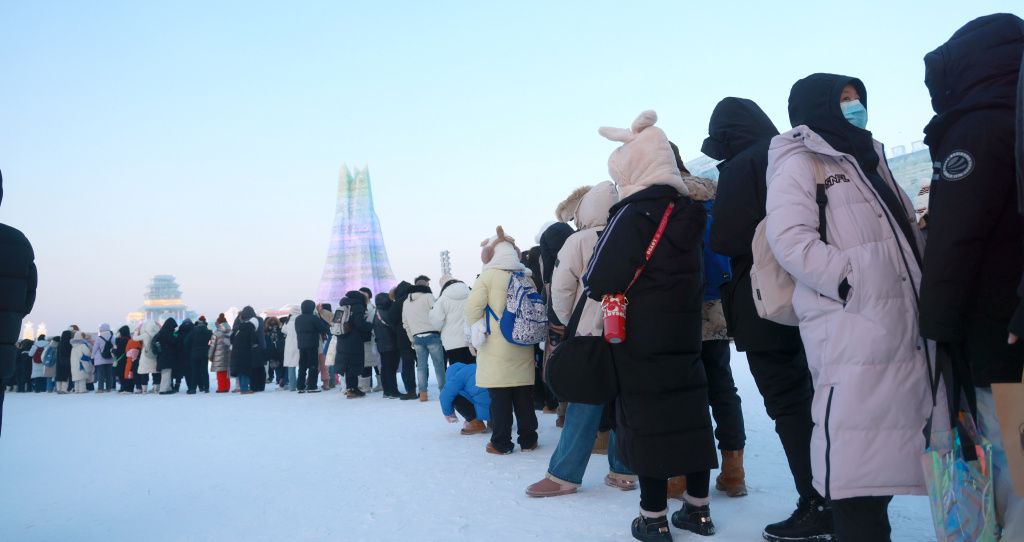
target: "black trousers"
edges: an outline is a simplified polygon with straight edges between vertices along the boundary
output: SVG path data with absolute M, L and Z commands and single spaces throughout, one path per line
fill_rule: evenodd
M 317 348 L 304 348 L 299 350 L 299 368 L 297 378 L 297 390 L 301 391 L 317 389 L 317 379 L 319 375 L 319 361 Z
M 514 414 L 518 430 L 518 442 L 522 448 L 531 448 L 537 443 L 538 437 L 537 432 L 538 422 L 533 405 L 533 385 L 526 386 L 499 388 L 490 388 L 489 393 L 491 398 L 490 413 L 490 419 L 493 431 L 491 438 L 492 446 L 502 452 L 510 451 L 515 448 L 511 438 L 511 434 Z
M 811 417 L 811 404 L 813 397 L 813 387 L 805 353 L 802 349 L 795 351 L 774 351 L 746 352 L 752 376 L 763 398 L 767 414 L 775 421 L 776 431 L 782 443 L 798 493 L 804 497 L 820 496 L 812 485 L 810 446 L 813 423 Z
M 667 509 L 668 505 L 667 498 L 667 479 L 640 475 L 638 479 L 641 500 L 640 505 L 643 510 L 649 512 L 659 512 Z M 697 473 L 691 473 L 686 475 L 687 488 L 686 493 L 695 498 L 705 498 L 709 497 L 710 479 L 710 471 L 704 471 Z
M 730 349 L 728 340 L 703 341 L 701 356 L 707 377 L 709 402 L 715 423 L 715 435 L 720 450 L 734 451 L 745 449 L 745 432 L 741 401 L 736 388 L 730 366 Z
M 186 374 L 187 389 L 191 392 L 198 390 L 205 392 L 209 391 L 209 374 L 206 356 L 190 357 L 190 366 Z
M 267 374 L 266 369 L 266 363 L 258 363 L 250 369 L 251 390 L 255 392 L 260 392 L 265 391 Z
M 447 364 L 450 365 L 454 363 L 460 363 L 471 364 L 476 363 L 476 357 L 473 355 L 468 347 L 463 347 L 445 351 Z
M 456 395 L 456 396 L 453 402 L 454 409 L 467 421 L 472 421 L 476 419 L 477 415 L 474 404 L 468 399 L 461 395 Z
M 406 393 L 416 393 L 417 389 L 416 384 L 416 375 L 415 371 L 416 361 L 416 352 L 411 348 L 400 350 L 401 370 L 401 376 Z
M 343 355 L 339 356 L 336 370 L 340 373 L 343 369 L 345 376 L 345 385 L 347 390 L 358 389 L 358 381 L 364 370 L 364 361 L 363 352 L 358 355 Z
M 399 396 L 397 380 L 397 373 L 400 360 L 400 353 L 396 350 L 394 351 L 380 353 L 381 359 L 381 369 L 380 376 L 381 384 L 384 396 Z
M 543 367 L 535 367 L 534 399 L 535 407 L 542 408 L 556 409 L 558 405 L 558 400 L 548 386 L 543 381 Z
M 892 499 L 891 495 L 879 497 L 863 497 L 835 500 L 831 501 L 836 538 L 838 542 L 890 542 L 891 528 L 888 516 L 888 507 Z

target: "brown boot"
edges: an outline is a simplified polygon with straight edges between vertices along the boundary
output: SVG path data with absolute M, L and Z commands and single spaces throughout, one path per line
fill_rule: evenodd
M 424 402 L 428 401 L 428 393 L 426 392 L 421 392 L 419 395 L 419 401 Z
M 460 431 L 462 435 L 473 435 L 482 433 L 486 431 L 487 429 L 486 425 L 479 419 L 472 420 L 474 421 L 465 422 L 463 429 Z
M 687 481 L 685 476 L 676 476 L 668 479 L 668 489 L 667 494 L 668 498 L 677 499 L 682 499 L 687 487 Z
M 609 440 L 610 432 L 604 431 L 600 431 L 597 435 L 592 451 L 592 454 L 607 455 L 608 451 Z
M 556 423 L 555 424 L 557 428 L 562 428 L 564 427 L 565 417 L 564 415 L 558 415 L 556 419 Z
M 739 497 L 746 496 L 748 492 L 745 482 L 745 473 L 743 465 L 743 450 L 733 451 L 722 450 L 722 466 L 721 471 L 716 480 L 716 489 L 724 492 L 730 497 Z

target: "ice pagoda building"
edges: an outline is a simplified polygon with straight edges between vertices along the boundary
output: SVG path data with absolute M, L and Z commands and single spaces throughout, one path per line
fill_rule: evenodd
M 179 323 L 186 318 L 196 319 L 197 314 L 189 310 L 182 300 L 180 289 L 173 275 L 155 275 L 152 280 L 144 297 L 144 305 L 139 311 L 131 313 L 127 316 L 128 323 L 132 324 L 148 320 L 160 322 L 167 318 L 172 317 Z
M 370 178 L 368 168 L 356 169 L 352 172 L 344 165 L 339 176 L 336 210 L 325 264 L 317 295 L 317 301 L 337 304 L 348 291 L 356 290 L 364 286 L 370 288 L 374 294 L 390 290 L 396 283 L 389 261 L 378 218 L 374 210 Z

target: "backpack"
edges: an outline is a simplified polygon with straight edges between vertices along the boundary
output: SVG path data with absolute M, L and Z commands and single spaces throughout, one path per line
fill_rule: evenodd
M 35 364 L 42 364 L 43 348 L 36 347 L 36 349 L 32 357 L 32 362 Z
M 42 360 L 45 367 L 55 367 L 56 361 L 57 347 L 47 347 Z
M 104 359 L 112 359 L 113 355 L 112 351 L 113 349 L 113 345 L 111 341 L 101 336 L 100 339 L 105 343 L 103 347 L 101 357 Z
M 722 299 L 721 288 L 722 284 L 729 283 L 732 279 L 731 264 L 729 258 L 712 251 L 710 247 L 710 234 L 713 222 L 712 215 L 713 200 L 703 202 L 706 212 L 706 226 L 704 234 L 704 245 L 703 249 L 705 285 L 704 292 L 704 301 L 718 300 Z
M 500 318 L 489 306 L 485 309 L 489 316 L 486 320 L 487 333 L 490 334 L 490 316 L 499 321 L 502 336 L 510 343 L 521 346 L 530 346 L 538 344 L 546 340 L 548 324 L 547 315 L 547 308 L 543 298 L 534 285 L 532 280 L 522 272 L 513 272 L 510 277 L 506 294 L 506 307 Z
M 767 217 L 756 226 L 752 244 L 753 263 L 750 274 L 754 303 L 759 317 L 787 326 L 798 326 L 799 320 L 792 304 L 792 299 L 795 288 L 795 280 L 779 263 L 769 245 L 765 233 Z M 826 243 L 826 214 L 827 200 L 824 169 L 821 159 L 811 154 L 816 184 L 816 200 L 819 210 L 819 234 L 822 241 Z

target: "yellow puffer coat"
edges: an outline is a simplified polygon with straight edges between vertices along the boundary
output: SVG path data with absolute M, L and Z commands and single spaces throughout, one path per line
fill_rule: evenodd
M 476 383 L 481 388 L 501 388 L 533 385 L 535 376 L 533 346 L 519 346 L 508 342 L 501 333 L 498 321 L 491 317 L 491 333 L 478 353 Z M 488 305 L 499 318 L 506 308 L 506 294 L 511 272 L 499 269 L 487 269 L 477 278 L 464 309 L 467 323 L 474 323 L 485 317 L 485 309 Z

